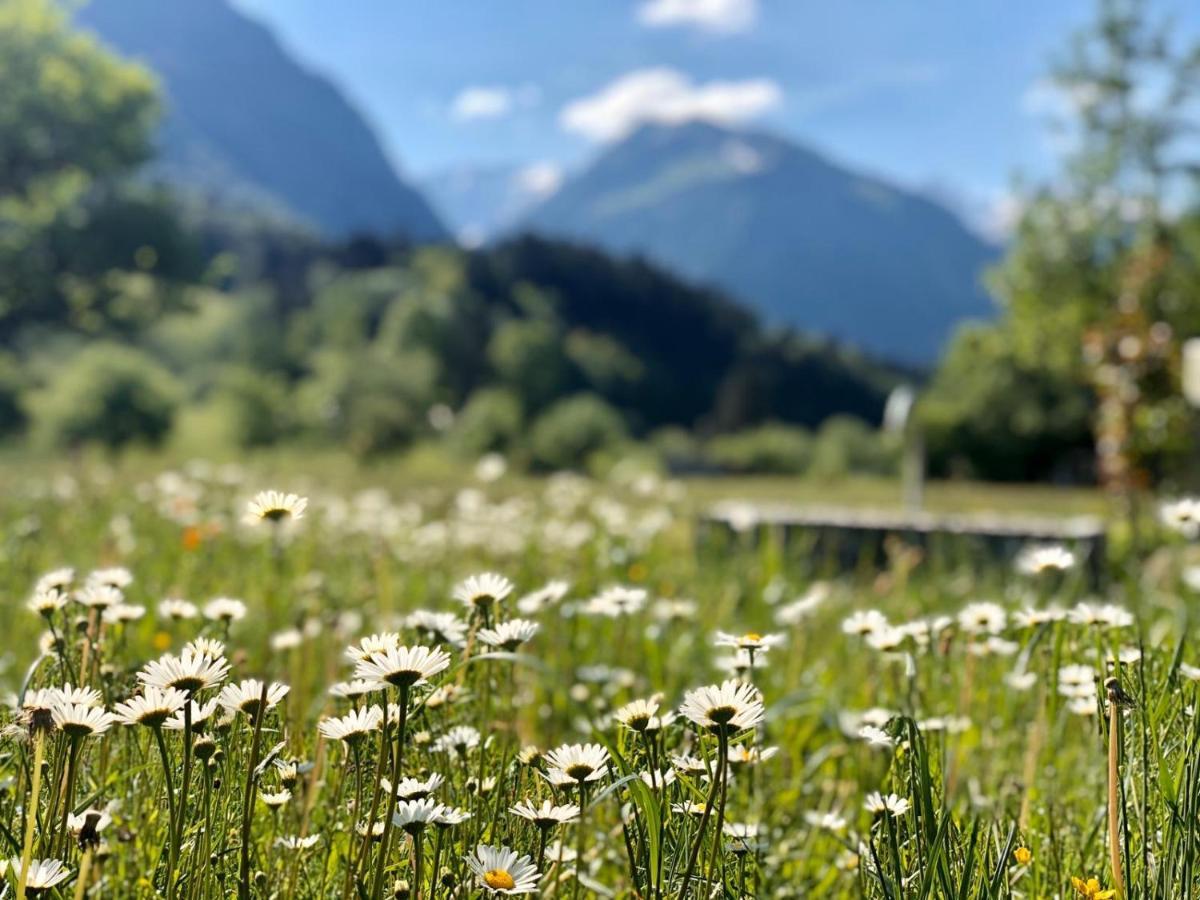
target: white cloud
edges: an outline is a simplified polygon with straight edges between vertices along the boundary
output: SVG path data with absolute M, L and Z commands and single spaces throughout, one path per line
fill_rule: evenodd
M 527 194 L 537 199 L 543 199 L 557 192 L 563 181 L 564 175 L 562 168 L 558 164 L 546 161 L 531 164 L 520 170 L 516 176 L 516 186 L 522 193 Z
M 566 129 L 599 141 L 618 140 L 641 123 L 656 122 L 673 124 L 698 119 L 724 124 L 734 124 L 752 119 L 775 107 L 781 102 L 782 92 L 777 83 L 767 79 L 754 79 L 739 81 L 714 81 L 698 84 L 677 70 L 661 67 L 633 71 L 617 79 L 594 94 L 571 102 L 560 112 L 560 124 Z
M 472 86 L 461 90 L 454 99 L 450 108 L 450 114 L 453 119 L 460 121 L 497 118 L 507 115 L 512 109 L 514 105 L 513 93 L 506 87 L 494 86 Z
M 713 32 L 728 33 L 746 30 L 753 25 L 757 17 L 757 0 L 647 0 L 639 8 L 637 14 L 639 22 L 650 27 L 691 26 Z

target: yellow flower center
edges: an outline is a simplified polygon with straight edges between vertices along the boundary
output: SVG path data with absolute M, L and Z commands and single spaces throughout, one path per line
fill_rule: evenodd
M 743 640 L 752 642 L 756 642 L 761 640 L 762 636 L 758 633 L 753 632 L 749 632 L 743 635 Z
M 515 886 L 515 882 L 513 878 L 507 871 L 500 869 L 487 871 L 484 876 L 484 880 L 487 886 L 495 890 L 512 890 Z

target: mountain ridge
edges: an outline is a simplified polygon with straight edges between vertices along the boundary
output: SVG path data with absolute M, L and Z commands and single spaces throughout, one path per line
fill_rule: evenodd
M 771 322 L 819 332 L 907 364 L 929 364 L 959 322 L 990 315 L 992 308 L 977 279 L 996 252 L 935 201 L 845 168 L 786 138 L 763 132 L 736 130 L 698 121 L 677 125 L 646 124 L 600 154 L 518 222 L 518 229 L 593 242 L 612 252 L 643 255 L 695 282 L 712 284 L 733 294 Z
M 235 207 L 262 209 L 294 219 L 330 237 L 343 237 L 359 232 L 402 234 L 416 241 L 443 240 L 448 234 L 424 198 L 395 171 L 370 125 L 333 82 L 298 62 L 267 27 L 242 14 L 224 0 L 190 0 L 186 3 L 164 3 L 159 0 L 93 0 L 75 12 L 75 22 L 123 55 L 142 61 L 163 84 L 165 115 L 159 135 L 159 157 L 147 171 L 152 178 L 215 198 Z

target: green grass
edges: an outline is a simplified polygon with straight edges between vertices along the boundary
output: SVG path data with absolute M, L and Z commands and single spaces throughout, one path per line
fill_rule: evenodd
M 66 897 L 85 886 L 92 896 L 391 896 L 395 881 L 406 881 L 411 896 L 474 897 L 485 889 L 464 859 L 479 843 L 531 856 L 544 896 L 933 898 L 1068 896 L 1073 876 L 1113 883 L 1107 812 L 1109 742 L 1102 679 L 1113 672 L 1136 701 L 1118 733 L 1118 847 L 1129 897 L 1178 897 L 1200 890 L 1200 725 L 1191 713 L 1196 691 L 1178 664 L 1200 662 L 1171 546 L 1156 567 L 1117 567 L 1111 598 L 1136 618 L 1114 628 L 1056 620 L 1025 627 L 1010 614 L 1026 606 L 1072 608 L 1087 596 L 1081 572 L 1032 580 L 961 555 L 945 560 L 894 553 L 887 572 L 814 588 L 820 574 L 800 549 L 692 530 L 696 510 L 726 495 L 803 502 L 881 502 L 892 488 L 860 481 L 822 487 L 780 480 L 690 481 L 681 497 L 655 484 L 634 489 L 575 480 L 465 482 L 447 468 L 352 470 L 336 457 L 258 461 L 253 471 L 185 470 L 163 478 L 155 461 L 129 459 L 117 467 L 22 460 L 0 494 L 0 625 L 6 633 L 0 678 L 14 692 L 86 682 L 108 710 L 135 693 L 145 662 L 200 635 L 225 641 L 230 683 L 259 677 L 291 688 L 265 716 L 212 717 L 195 754 L 186 754 L 182 732 L 119 724 L 78 746 L 60 731 L 49 734 L 37 803 L 30 802 L 35 745 L 21 716 L 7 714 L 0 751 L 0 857 L 17 857 L 32 823 L 32 856 L 63 860 L 70 876 L 53 890 Z M 342 652 L 365 635 L 397 629 L 405 643 L 437 644 L 403 618 L 416 609 L 459 612 L 466 623 L 466 643 L 449 645 L 450 666 L 408 694 L 403 736 L 396 722 L 352 747 L 318 737 L 317 723 L 360 706 L 401 700 L 395 687 L 352 702 L 327 693 L 355 671 Z M 658 697 L 661 715 L 678 708 L 689 690 L 724 680 L 716 632 L 777 634 L 779 643 L 737 674 L 761 690 L 766 720 L 722 737 L 679 717 L 648 740 L 612 721 L 614 710 L 637 698 Z M 52 620 L 59 642 L 38 646 L 45 624 L 23 605 L 39 575 L 64 564 L 75 567 L 79 584 L 94 567 L 124 565 L 134 575 L 124 600 L 147 610 L 138 620 L 102 624 L 74 600 Z M 490 622 L 517 617 L 516 599 L 558 578 L 571 584 L 564 600 L 528 616 L 541 626 L 529 642 L 495 652 L 480 643 L 484 621 L 450 596 L 459 580 L 487 569 L 511 578 L 516 592 L 488 612 Z M 355 824 L 386 819 L 378 777 L 393 772 L 419 778 L 442 776 L 431 798 L 471 814 L 458 825 L 364 841 Z M 1056 513 L 1101 508 L 1093 494 L 936 486 L 930 504 Z M 609 772 L 583 789 L 551 785 L 542 762 L 520 750 L 596 742 L 609 753 Z M 239 524 L 247 498 L 263 486 L 299 491 L 310 498 L 307 516 L 279 532 Z M 219 595 L 241 598 L 249 614 L 233 623 L 164 620 L 156 609 L 165 596 L 203 603 Z M 518 801 L 582 804 L 584 816 L 545 832 L 507 811 Z M 62 827 L 64 812 L 109 805 L 113 821 L 92 853 Z M 613 618 L 585 611 L 587 601 L 612 584 L 647 590 L 645 607 Z M 905 631 L 878 648 L 841 627 L 850 616 L 875 608 Z M 958 615 L 985 598 L 1006 610 L 992 630 Z M 483 740 L 459 753 L 434 748 L 457 725 L 476 729 Z M 874 792 L 891 795 L 897 815 L 871 813 L 864 805 Z M 718 750 L 725 739 L 750 760 L 721 767 Z M 1063 672 L 1074 677 L 1075 704 L 1057 688 Z M 915 624 L 945 615 L 927 641 Z M 276 809 L 260 799 L 286 789 L 292 795 Z M 698 760 L 695 770 L 671 764 L 680 753 Z M 290 850 L 278 842 L 302 838 L 314 845 Z M 1005 679 L 1026 672 L 1030 685 Z

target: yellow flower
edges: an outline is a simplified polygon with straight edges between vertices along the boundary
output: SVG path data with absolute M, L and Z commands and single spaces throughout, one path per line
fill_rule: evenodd
M 1098 879 L 1094 877 L 1085 880 L 1072 876 L 1072 885 L 1078 894 L 1087 900 L 1111 900 L 1116 894 L 1115 889 L 1102 890 Z
M 1021 846 L 1014 850 L 1014 856 L 1016 863 L 1023 866 L 1029 864 L 1032 860 L 1032 853 L 1027 847 Z

